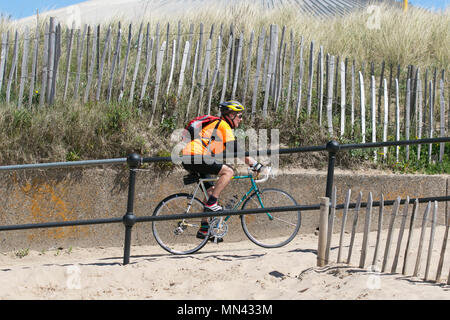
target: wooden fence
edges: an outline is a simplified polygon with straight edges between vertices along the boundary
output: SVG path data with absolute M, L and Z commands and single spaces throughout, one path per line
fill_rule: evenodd
M 314 41 L 306 43 L 303 36 L 296 38 L 293 31 L 276 25 L 264 26 L 258 31 L 252 30 L 249 35 L 239 31 L 232 25 L 212 25 L 207 29 L 204 24 L 184 26 L 179 21 L 176 26 L 157 23 L 153 33 L 149 24 L 96 26 L 84 25 L 81 29 L 65 28 L 53 18 L 38 24 L 35 30 L 8 30 L 1 33 L 0 73 L 0 99 L 19 108 L 44 106 L 64 102 L 94 103 L 99 101 L 127 103 L 131 106 L 150 111 L 149 125 L 158 124 L 167 119 L 175 119 L 181 126 L 191 117 L 205 113 L 215 113 L 218 102 L 227 99 L 240 99 L 253 114 L 262 114 L 264 118 L 274 114 L 296 119 L 299 126 L 308 119 L 315 119 L 332 135 L 358 142 L 408 139 L 445 136 L 449 129 L 450 119 L 445 93 L 449 86 L 445 70 L 412 66 L 388 65 L 383 61 L 379 63 L 362 61 L 326 53 L 325 48 Z M 442 161 L 446 147 L 442 143 L 437 156 Z M 406 161 L 410 158 L 409 147 L 406 147 Z M 432 145 L 427 154 L 432 161 Z M 388 155 L 386 147 L 381 157 Z M 399 147 L 395 156 L 399 161 Z M 421 158 L 419 145 L 417 159 Z
M 426 208 L 420 207 L 417 198 L 411 205 L 409 196 L 403 201 L 398 197 L 394 202 L 392 209 L 385 208 L 385 198 L 381 195 L 377 212 L 373 208 L 374 199 L 370 191 L 364 211 L 360 208 L 364 195 L 360 191 L 353 209 L 349 209 L 352 190 L 347 191 L 343 210 L 342 210 L 340 230 L 334 235 L 336 212 L 336 188 L 334 188 L 331 200 L 327 198 L 322 198 L 319 243 L 318 258 L 317 262 L 318 266 L 324 266 L 334 262 L 338 264 L 356 265 L 360 268 L 369 268 L 371 272 L 392 273 L 397 273 L 437 283 L 443 282 L 446 278 L 442 274 L 444 263 L 450 268 L 448 256 L 445 260 L 450 222 L 450 216 L 446 213 L 444 217 L 438 217 L 438 201 L 428 202 Z M 338 253 L 331 258 L 331 249 L 334 243 Z M 358 225 L 363 227 L 363 232 L 357 235 Z M 441 240 L 441 246 L 436 248 L 437 239 Z M 450 284 L 450 272 L 445 283 Z M 437 229 L 442 230 L 442 234 L 437 234 Z M 360 252 L 359 259 L 354 255 Z M 353 210 L 353 218 L 349 217 Z M 356 237 L 362 234 L 362 239 Z M 387 230 L 387 234 L 383 230 Z

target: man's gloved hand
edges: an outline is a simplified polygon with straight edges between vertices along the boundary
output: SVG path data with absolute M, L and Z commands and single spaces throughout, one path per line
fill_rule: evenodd
M 260 172 L 263 167 L 264 167 L 261 163 L 257 162 L 251 167 L 252 170 L 256 172 Z

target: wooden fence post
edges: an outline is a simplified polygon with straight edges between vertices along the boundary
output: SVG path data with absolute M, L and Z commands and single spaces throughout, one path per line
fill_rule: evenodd
M 210 64 L 211 44 L 211 39 L 208 39 L 206 43 L 206 51 L 203 68 L 199 91 L 199 100 L 198 105 L 197 116 L 199 116 L 201 112 L 202 114 L 203 112 L 203 94 L 206 83 L 207 75 L 210 68 Z
M 28 104 L 30 108 L 31 107 L 33 100 L 33 96 L 35 92 L 34 87 L 35 89 L 35 82 L 37 78 L 37 65 L 39 49 L 39 41 L 40 39 L 39 26 L 37 22 L 35 34 L 34 45 L 32 60 L 32 67 L 30 80 L 29 95 L 29 100 Z M 1 81 L 1 76 L 2 72 L 0 66 L 0 83 Z M 1 89 L 1 84 L 0 86 L 0 91 Z
M 78 34 L 77 45 L 77 68 L 75 85 L 74 92 L 74 99 L 78 99 L 78 94 L 82 64 L 84 47 L 85 40 L 87 32 L 87 26 L 85 23 L 83 33 L 81 39 L 81 45 L 80 42 L 80 34 Z M 44 52 L 45 54 L 45 50 L 44 48 Z
M 423 242 L 425 235 L 426 227 L 429 211 L 431 206 L 431 202 L 428 202 L 427 206 L 424 213 L 422 221 L 422 225 L 420 237 L 418 250 L 415 267 L 413 275 L 413 277 L 417 277 L 419 272 L 421 256 L 422 254 Z
M 180 72 L 178 84 L 177 98 L 179 98 L 181 94 L 183 86 L 184 80 L 184 76 L 187 63 L 189 49 L 190 45 L 189 41 L 186 41 L 183 55 Z
M 6 99 L 6 103 L 9 104 L 10 102 L 10 98 L 11 88 L 15 72 L 17 67 L 18 53 L 18 44 L 19 46 L 18 37 L 18 32 L 17 29 L 15 33 L 14 48 L 12 60 L 12 65 L 10 71 L 10 73 L 7 85 Z
M 399 90 L 399 85 L 397 77 L 395 80 L 396 96 L 396 112 L 395 110 L 396 118 L 396 139 L 397 141 L 400 140 L 400 108 L 399 103 L 400 105 Z M 400 161 L 399 160 L 399 146 L 396 146 L 396 162 Z
M 433 248 L 435 232 L 436 221 L 437 215 L 438 205 L 437 201 L 434 201 L 434 205 L 432 218 L 431 223 L 431 228 L 429 244 L 428 251 L 426 267 L 424 278 L 427 282 L 429 279 L 429 272 L 431 259 Z
M 386 270 L 387 262 L 389 257 L 391 242 L 393 230 L 395 219 L 397 215 L 400 203 L 400 197 L 397 197 L 396 201 L 395 201 L 393 209 L 389 226 L 388 234 L 386 242 L 386 244 L 381 272 L 383 272 Z
M 120 91 L 118 100 L 121 101 L 123 97 L 124 93 L 125 79 L 126 81 L 128 63 L 129 59 L 129 55 L 131 46 L 132 28 L 132 24 L 130 22 L 128 36 L 128 41 L 125 58 L 123 69 L 123 71 L 120 84 Z
M 321 267 L 326 265 L 329 262 L 325 260 L 327 236 L 328 220 L 329 208 L 330 204 L 329 202 L 329 198 L 325 197 L 320 197 L 320 209 L 319 232 L 318 248 L 317 255 L 317 266 Z
M 337 263 L 342 263 L 341 256 L 343 244 L 343 239 L 345 231 L 345 228 L 347 217 L 350 201 L 351 195 L 351 189 L 349 189 L 346 195 L 345 201 L 343 214 L 342 221 L 340 237 L 339 244 L 339 249 L 338 254 Z
M 113 83 L 115 72 L 116 67 L 119 68 L 119 59 L 120 61 L 119 52 L 121 43 L 121 39 L 122 31 L 120 26 L 119 28 L 116 43 L 114 51 L 113 59 L 110 74 L 108 87 L 107 96 L 107 101 L 110 102 L 111 100 L 112 91 Z
M 361 129 L 362 141 L 360 142 L 365 143 L 366 141 L 366 136 L 365 138 L 366 132 L 366 121 L 365 102 L 365 95 L 364 82 L 363 75 L 360 71 L 359 73 L 360 85 L 360 97 L 361 117 Z
M 150 128 L 153 124 L 153 122 L 156 110 L 158 99 L 159 90 L 161 78 L 162 65 L 164 60 L 164 54 L 166 47 L 166 42 L 164 41 L 159 51 L 157 63 L 156 68 L 157 66 L 154 96 L 152 107 L 152 114 L 150 122 Z
M 265 31 L 264 26 L 258 39 L 258 49 L 257 54 L 256 71 L 254 79 L 253 93 L 252 104 L 252 118 L 254 118 L 256 113 L 256 105 L 258 93 L 258 86 L 259 82 L 261 65 L 263 58 L 264 50 L 263 52 L 264 47 L 265 37 Z
M 414 203 L 414 204 L 411 217 L 407 242 L 405 250 L 405 254 L 402 272 L 403 275 L 406 275 L 406 270 L 408 259 L 409 252 L 410 242 L 411 241 L 414 229 L 414 223 L 416 214 L 419 208 L 419 202 L 417 198 Z
M 345 132 L 345 128 L 346 110 L 346 73 L 345 62 L 341 61 L 340 71 L 341 87 L 340 86 L 341 92 L 341 119 L 340 123 L 341 127 L 340 128 L 340 136 L 343 137 Z
M 354 216 L 352 225 L 352 229 L 350 243 L 348 255 L 347 260 L 347 264 L 350 264 L 355 235 L 356 234 L 356 230 L 358 219 L 359 212 L 361 205 L 362 196 L 362 192 L 360 192 L 357 199 L 356 206 L 354 210 Z
M 23 52 L 21 70 L 21 76 L 19 93 L 18 108 L 20 109 L 22 105 L 22 102 L 25 84 L 27 77 L 28 77 L 27 73 L 28 63 L 27 65 L 28 59 L 29 37 L 29 29 L 30 28 L 26 27 L 24 33 L 24 39 Z
M 96 101 L 99 101 L 101 92 L 103 75 L 103 71 L 106 58 L 106 54 L 109 48 L 110 43 L 111 31 L 111 26 L 109 26 L 107 33 L 102 55 L 99 69 L 97 85 L 96 97 Z
M 399 234 L 398 238 L 396 251 L 395 254 L 391 271 L 391 273 L 396 273 L 397 266 L 402 242 L 404 231 L 405 226 L 408 213 L 409 201 L 410 199 L 408 195 L 407 197 L 404 206 Z
M 2 43 L 0 59 L 0 92 L 1 92 L 3 81 L 4 76 L 6 67 L 6 54 L 8 42 L 7 41 L 7 35 L 4 31 L 2 34 Z
M 307 114 L 310 115 L 311 113 L 312 92 L 313 75 L 314 75 L 313 69 L 314 61 L 314 39 L 311 43 L 310 49 L 309 66 L 308 90 L 307 97 Z
M 63 101 L 65 101 L 67 97 L 67 93 L 68 89 L 69 81 L 71 67 L 72 51 L 73 40 L 74 32 L 74 28 L 75 22 L 73 22 L 73 24 L 69 34 L 66 62 L 66 68 L 65 72 L 66 76 L 65 79 L 64 90 Z
M 360 259 L 359 268 L 364 268 L 367 254 L 368 245 L 370 232 L 371 220 L 371 216 L 373 200 L 372 194 L 373 193 L 369 192 L 368 203 L 366 208 L 366 212 L 364 230 L 363 240 L 362 245 L 362 249 Z
M 94 36 L 92 44 L 92 46 L 91 61 L 89 67 L 88 78 L 84 96 L 83 103 L 87 103 L 88 101 L 91 86 L 95 63 L 96 56 L 97 40 L 97 28 L 94 28 Z
M 384 108 L 383 133 L 383 142 L 387 141 L 389 122 L 388 124 L 389 110 L 389 104 L 388 95 L 387 80 L 385 79 L 383 80 L 384 104 Z M 383 158 L 385 161 L 387 157 L 388 147 L 383 147 Z
M 301 39 L 300 48 L 300 59 L 299 64 L 300 62 L 299 68 L 298 87 L 297 91 L 296 110 L 296 120 L 298 120 L 300 113 L 301 109 L 302 95 L 302 88 L 304 73 L 304 61 L 303 57 L 304 45 L 304 39 L 302 35 Z
M 333 87 L 334 79 L 333 81 L 334 73 L 334 61 L 335 57 L 331 55 L 330 59 L 329 64 L 328 90 L 327 91 L 328 98 L 327 96 L 327 123 L 328 131 L 330 135 L 333 135 L 333 113 L 332 109 L 333 103 Z
M 378 256 L 379 248 L 381 237 L 383 223 L 384 205 L 384 196 L 385 195 L 381 194 L 379 210 L 378 224 L 377 237 L 376 242 L 373 259 L 372 264 L 373 266 L 377 265 Z
M 446 249 L 449 232 L 450 220 L 450 215 L 446 217 L 446 225 L 445 232 L 442 245 L 439 262 L 438 265 L 438 269 L 437 269 L 435 282 L 438 283 L 440 282 L 441 275 Z M 450 279 L 447 280 L 450 281 Z
M 143 24 L 142 22 L 140 25 L 138 36 L 138 45 L 136 58 L 134 71 L 131 84 L 130 93 L 128 101 L 131 105 L 134 99 L 134 93 L 137 76 L 139 71 L 139 67 L 141 58 L 142 46 L 143 36 L 142 32 Z
M 194 90 L 196 86 L 195 80 L 196 74 L 195 69 L 196 71 L 196 66 L 198 61 L 199 47 L 199 40 L 197 40 L 196 45 L 196 47 L 194 55 L 194 63 L 192 71 L 192 77 L 190 94 L 189 99 L 187 106 L 185 118 L 185 123 L 188 119 L 191 101 L 192 99 Z
M 48 48 L 49 30 L 49 26 L 46 22 L 45 26 L 44 37 L 43 59 L 42 75 L 41 82 L 41 88 L 39 105 L 42 106 L 44 105 L 45 101 L 47 86 L 47 79 L 48 73 L 47 75 L 48 55 Z
M 372 131 L 372 142 L 375 143 L 376 141 L 376 126 L 377 120 L 376 122 L 377 117 L 376 112 L 376 100 L 375 91 L 376 93 L 375 84 L 375 77 L 371 75 L 371 113 L 372 123 L 371 127 Z M 374 152 L 374 161 L 377 161 L 377 149 L 375 149 Z

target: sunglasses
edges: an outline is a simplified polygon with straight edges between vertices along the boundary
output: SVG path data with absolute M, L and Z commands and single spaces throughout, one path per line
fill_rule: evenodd
M 236 117 L 239 117 L 237 118 L 241 119 L 243 118 L 243 114 L 241 113 L 239 114 L 237 114 Z

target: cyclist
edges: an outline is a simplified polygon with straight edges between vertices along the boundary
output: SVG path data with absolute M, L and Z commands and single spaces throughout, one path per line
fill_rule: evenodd
M 182 151 L 183 156 L 191 156 L 188 161 L 183 161 L 183 167 L 189 172 L 199 174 L 201 178 L 208 178 L 212 175 L 218 175 L 218 180 L 216 184 L 206 182 L 205 185 L 208 195 L 208 199 L 205 199 L 204 208 L 205 211 L 213 212 L 223 210 L 223 207 L 217 202 L 221 193 L 231 180 L 234 173 L 233 168 L 229 165 L 216 160 L 224 155 L 224 151 L 233 152 L 242 152 L 242 148 L 238 145 L 232 129 L 236 128 L 240 125 L 243 116 L 244 106 L 238 101 L 232 100 L 220 103 L 219 107 L 220 113 L 220 119 L 214 121 L 203 127 L 199 133 L 199 138 L 195 138 L 186 145 Z M 203 218 L 201 223 L 201 227 L 197 233 L 197 238 L 204 239 L 208 232 L 209 226 L 207 218 Z M 252 170 L 259 172 L 264 166 L 251 157 L 245 157 L 244 160 L 247 165 L 251 166 Z M 212 161 L 205 161 L 202 156 L 211 156 L 216 158 Z M 201 160 L 199 161 L 199 155 Z

